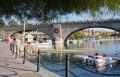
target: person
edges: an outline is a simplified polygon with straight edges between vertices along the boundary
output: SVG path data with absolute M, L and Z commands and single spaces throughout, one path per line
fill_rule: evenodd
M 13 40 L 9 35 L 6 39 L 7 44 L 8 43 L 11 43 Z
M 20 39 L 16 39 L 16 45 L 19 46 L 20 44 Z
M 19 55 L 19 51 L 20 45 L 20 39 L 16 39 L 15 44 L 16 42 L 17 51 L 17 55 Z

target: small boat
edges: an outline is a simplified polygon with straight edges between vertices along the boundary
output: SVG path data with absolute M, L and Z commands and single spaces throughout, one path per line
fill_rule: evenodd
M 80 62 L 80 64 L 79 61 L 75 63 L 78 64 L 79 63 L 79 65 L 80 68 L 89 72 L 101 75 L 112 76 L 120 76 L 120 68 L 118 63 L 116 60 L 115 61 L 113 56 L 108 56 L 105 54 L 100 54 L 96 53 L 93 55 L 88 55 L 90 56 L 82 55 L 74 55 L 73 57 L 78 59 L 81 60 L 85 60 L 85 62 Z M 117 60 L 120 60 L 118 58 L 117 56 Z
M 38 43 L 40 42 L 32 43 L 30 44 L 33 45 L 39 48 L 46 48 L 50 49 L 53 48 L 52 41 L 50 40 L 45 41 L 47 42 Z
M 112 63 L 112 57 L 108 56 L 105 54 L 99 54 L 98 56 L 98 53 L 95 53 L 95 55 L 88 55 L 90 56 L 82 55 L 76 55 L 72 57 L 79 59 L 80 59 L 87 62 L 86 63 L 86 64 L 90 65 L 88 64 L 93 65 L 95 64 L 95 66 L 101 67 L 105 65 L 108 65 Z
M 89 56 L 81 55 L 74 55 L 73 58 L 84 60 L 86 60 L 88 57 Z
M 102 54 L 98 55 L 98 53 L 94 53 L 96 54 L 91 56 L 90 54 L 87 59 L 86 58 L 87 63 L 93 63 L 99 67 L 101 67 L 105 65 L 108 65 L 112 63 L 112 58 L 111 57 L 106 55 L 107 54 Z

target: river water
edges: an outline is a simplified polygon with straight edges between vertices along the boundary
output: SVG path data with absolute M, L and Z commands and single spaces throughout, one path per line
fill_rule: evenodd
M 63 77 L 65 77 L 65 71 L 62 71 L 65 69 L 65 65 L 64 61 L 62 62 L 57 62 L 57 63 L 54 61 L 60 61 L 65 58 L 65 54 L 44 54 L 44 58 L 47 58 L 45 59 L 40 60 L 43 62 L 40 62 L 44 65 L 41 65 L 42 67 L 50 70 L 50 71 L 60 75 Z M 119 54 L 120 52 L 120 41 L 110 41 L 108 42 L 102 42 L 104 43 L 100 44 L 99 48 L 101 49 L 98 51 L 98 53 L 103 54 L 112 55 Z M 74 65 L 70 64 L 70 71 L 76 75 L 76 77 L 117 77 L 115 76 L 100 75 L 100 74 L 90 72 L 83 69 Z M 71 54 L 69 55 L 72 56 L 76 54 L 82 54 L 86 55 L 93 54 L 96 52 L 88 51 L 90 52 L 83 52 Z M 75 77 L 73 74 L 70 74 L 70 77 Z M 119 72 L 117 73 L 120 73 L 120 69 L 118 70 Z M 76 44 L 73 45 L 76 47 Z M 117 76 L 118 77 L 120 77 L 120 76 Z M 55 62 L 52 62 L 53 61 Z

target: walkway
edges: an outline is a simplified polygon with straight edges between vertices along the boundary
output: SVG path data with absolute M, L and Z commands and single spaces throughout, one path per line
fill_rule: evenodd
M 2 42 L 0 42 L 0 77 L 61 77 L 57 75 L 42 68 L 40 68 L 40 72 L 36 72 L 36 65 L 33 64 L 27 61 L 25 64 L 22 64 L 23 60 L 24 59 L 20 58 L 15 59 L 13 55 L 12 57 L 10 50 L 9 52 L 9 45 Z

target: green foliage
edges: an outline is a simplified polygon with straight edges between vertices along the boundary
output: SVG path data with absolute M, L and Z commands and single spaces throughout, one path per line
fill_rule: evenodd
M 14 21 L 16 20 L 11 20 L 9 23 L 9 24 L 11 27 L 15 26 L 19 26 L 18 22 Z
M 80 14 L 84 12 L 86 12 L 90 13 L 93 17 L 97 15 L 98 14 L 103 14 L 105 11 L 106 15 L 107 13 L 111 13 L 111 12 L 115 14 L 116 14 L 120 12 L 120 0 L 0 0 L 0 10 L 1 8 L 0 15 L 1 19 L 4 15 L 5 18 L 9 18 L 13 16 L 14 16 L 19 19 L 24 19 L 22 18 L 29 19 L 33 19 L 33 18 L 38 20 L 41 21 L 46 22 L 50 22 L 55 19 L 61 17 L 59 16 L 69 14 L 71 13 Z M 102 11 L 101 10 L 102 7 L 105 7 L 106 9 Z
M 2 19 L 0 19 L 0 28 L 3 28 L 5 24 L 4 20 Z
M 19 33 L 15 33 L 11 36 L 15 38 L 19 35 L 21 34 Z
M 101 34 L 103 38 L 108 38 L 110 35 L 106 32 L 104 32 Z
M 84 34 L 81 34 L 77 32 L 73 33 L 69 38 L 70 39 L 82 39 L 86 37 Z
M 73 34 L 69 37 L 69 39 L 74 40 L 75 38 Z
M 83 34 L 80 34 L 77 32 L 73 34 L 76 40 L 77 39 L 81 39 L 87 37 Z

